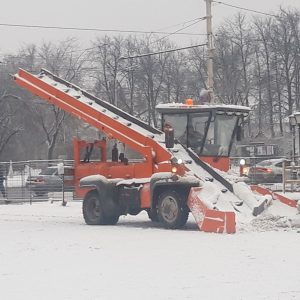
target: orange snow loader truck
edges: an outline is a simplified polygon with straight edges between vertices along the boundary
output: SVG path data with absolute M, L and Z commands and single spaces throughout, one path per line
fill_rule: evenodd
M 115 225 L 121 215 L 136 215 L 145 209 L 151 220 L 160 222 L 165 228 L 174 229 L 182 228 L 186 223 L 190 212 L 193 214 L 201 231 L 235 233 L 235 212 L 231 205 L 220 208 L 214 203 L 204 199 L 204 188 L 207 182 L 214 182 L 216 187 L 226 194 L 235 195 L 232 185 L 222 174 L 229 169 L 229 154 L 235 138 L 239 135 L 243 118 L 248 116 L 250 109 L 247 107 L 231 105 L 195 105 L 190 101 L 185 104 L 161 104 L 156 108 L 162 115 L 162 130 L 156 129 L 118 108 L 94 96 L 77 86 L 58 77 L 43 68 L 37 76 L 21 69 L 13 77 L 17 84 L 50 103 L 91 125 L 104 135 L 103 139 L 91 142 L 74 139 L 74 163 L 77 196 L 83 197 L 83 217 L 88 225 Z M 128 147 L 139 154 L 139 159 L 126 158 L 126 151 L 120 151 L 120 145 Z M 99 154 L 95 161 L 95 151 Z M 112 141 L 114 145 L 108 148 Z

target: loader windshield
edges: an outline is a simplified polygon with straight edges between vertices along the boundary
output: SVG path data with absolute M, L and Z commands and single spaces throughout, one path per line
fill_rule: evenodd
M 233 136 L 235 129 L 237 125 L 238 117 L 233 115 L 217 115 L 212 118 L 208 129 L 205 141 L 199 153 L 199 154 L 209 156 L 229 156 L 232 142 L 233 142 Z
M 176 109 L 160 109 L 162 113 L 162 124 L 168 123 L 171 124 L 174 129 L 174 136 L 177 141 L 185 146 L 193 149 L 199 156 L 223 156 L 228 157 L 233 143 L 236 132 L 236 128 L 243 118 L 248 112 L 225 109 L 217 107 L 201 109 L 186 109 L 181 107 Z

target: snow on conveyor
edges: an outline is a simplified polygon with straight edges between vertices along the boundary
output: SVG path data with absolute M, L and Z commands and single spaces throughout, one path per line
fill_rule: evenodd
M 161 135 L 162 137 L 163 133 L 156 129 L 126 113 L 118 108 L 91 95 L 87 92 L 80 88 L 74 85 L 55 76 L 48 71 L 42 70 L 40 74 L 35 76 L 40 80 L 57 89 L 58 90 L 63 92 L 76 99 L 80 102 L 84 104 L 98 112 L 103 113 L 107 116 L 124 125 L 129 127 L 135 131 L 147 137 L 150 137 L 156 140 L 162 140 Z M 100 103 L 104 103 L 105 107 L 100 104 Z

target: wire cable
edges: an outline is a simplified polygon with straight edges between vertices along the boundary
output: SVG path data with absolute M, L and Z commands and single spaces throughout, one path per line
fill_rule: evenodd
M 230 7 L 242 10 L 251 12 L 264 15 L 278 18 L 278 16 L 273 14 L 267 13 L 260 11 L 255 10 L 242 7 L 230 4 L 220 1 L 211 1 L 214 3 L 220 4 Z
M 181 26 L 186 26 L 186 24 L 202 19 L 203 18 L 198 17 L 200 18 L 197 18 L 183 22 L 172 25 L 165 27 L 163 27 L 156 30 L 158 31 L 162 31 L 167 30 L 171 28 L 180 26 L 183 25 Z
M 207 46 L 206 42 L 205 44 L 201 44 L 185 47 L 173 49 L 161 51 L 155 52 L 144 54 L 132 56 L 125 57 L 121 57 L 118 59 L 123 60 L 137 58 L 139 58 L 147 56 L 151 56 L 161 54 L 173 52 L 189 49 L 199 47 Z
M 167 34 L 167 35 L 156 40 L 151 43 L 151 44 L 160 42 L 160 41 L 169 37 L 172 35 L 176 34 L 183 30 L 193 26 L 201 21 L 206 19 L 206 17 L 201 17 L 203 18 L 198 18 L 196 21 L 191 24 L 188 25 L 184 27 L 179 29 L 176 31 L 172 33 Z
M 4 23 L 0 23 L 0 26 L 7 27 L 11 27 L 30 28 L 49 29 L 66 30 L 87 31 L 106 32 L 125 33 L 146 34 L 170 34 L 170 32 L 156 31 L 152 31 L 132 30 L 126 30 L 108 29 L 92 28 L 76 27 L 72 27 L 52 26 L 36 25 L 20 24 Z M 194 36 L 203 35 L 205 34 L 193 33 L 179 32 L 175 34 L 182 35 L 189 35 Z

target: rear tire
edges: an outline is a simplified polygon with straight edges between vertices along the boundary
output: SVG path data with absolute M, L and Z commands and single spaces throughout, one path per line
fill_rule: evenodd
M 119 218 L 119 216 L 107 216 L 104 211 L 102 201 L 100 197 L 98 192 L 95 190 L 94 191 L 90 191 L 85 197 L 83 201 L 83 208 L 82 206 L 84 221 L 85 219 L 86 224 L 91 225 L 114 225 L 118 222 Z
M 159 222 L 157 211 L 157 209 L 148 209 L 147 212 L 149 219 L 153 222 Z
M 167 191 L 162 193 L 159 197 L 158 202 L 158 218 L 165 228 L 170 229 L 178 229 L 183 227 L 186 223 L 188 218 L 189 212 L 188 208 L 181 194 L 175 191 Z

